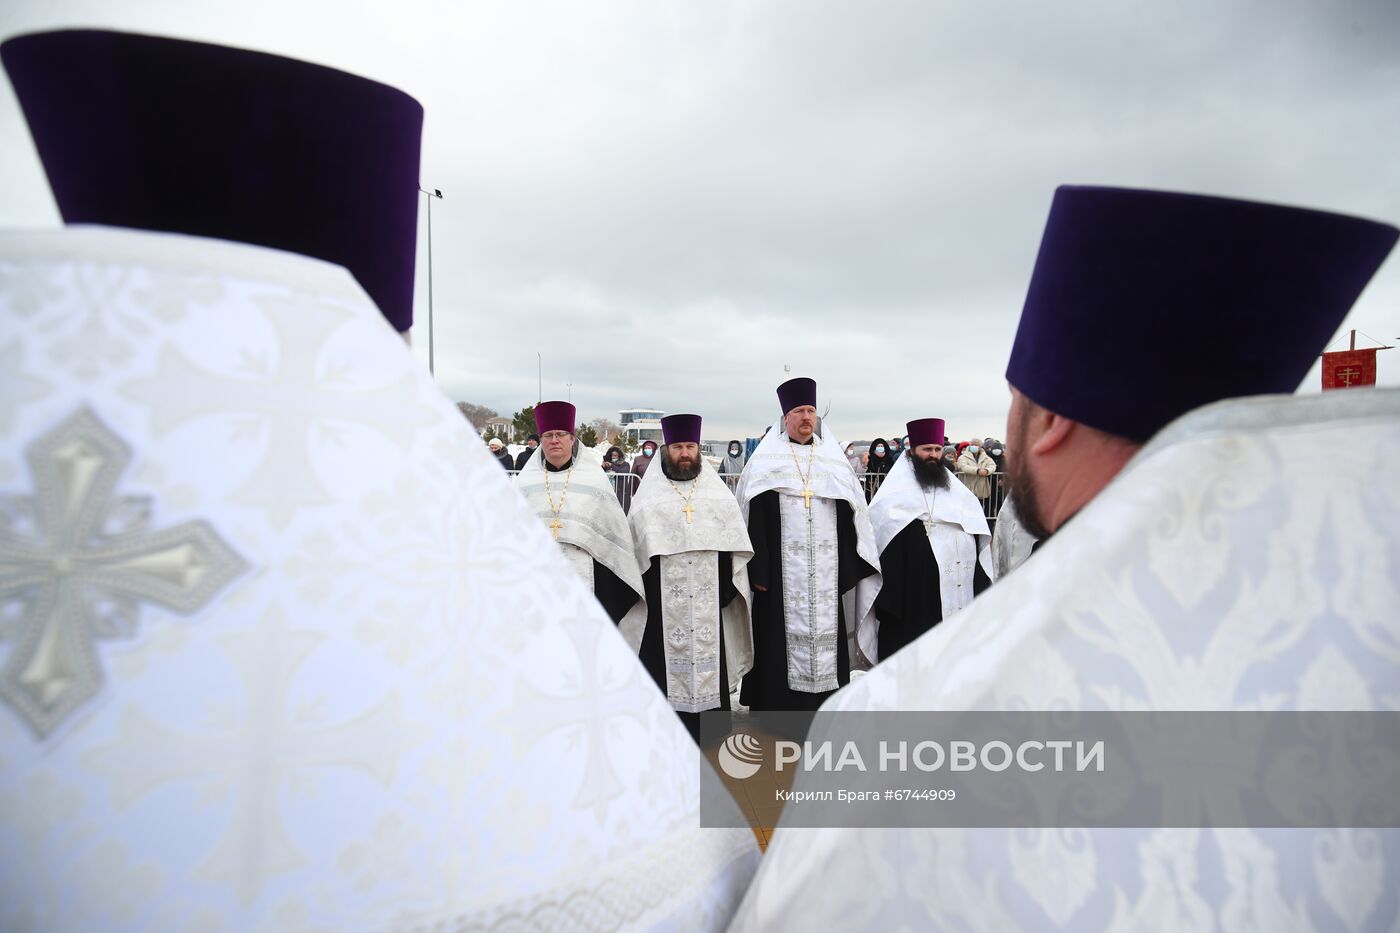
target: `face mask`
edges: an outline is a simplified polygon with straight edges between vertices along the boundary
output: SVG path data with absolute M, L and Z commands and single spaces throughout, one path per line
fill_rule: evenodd
M 877 446 L 874 451 L 878 454 L 884 454 L 887 449 L 883 446 Z
M 730 456 L 738 456 L 741 451 L 737 448 L 730 448 Z
M 989 452 L 994 456 L 998 456 L 1002 455 L 1003 451 L 1001 448 L 994 448 Z
M 610 457 L 610 458 L 613 462 L 617 462 L 621 458 L 617 455 L 615 454 Z
M 969 445 L 968 450 L 975 454 L 981 449 L 976 445 Z
M 654 451 L 653 449 L 644 447 L 642 452 L 644 456 L 649 457 L 653 455 Z

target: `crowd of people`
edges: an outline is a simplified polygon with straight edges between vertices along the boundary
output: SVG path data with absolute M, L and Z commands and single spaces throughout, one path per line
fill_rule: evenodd
M 940 455 L 947 468 L 969 488 L 982 504 L 988 517 L 994 518 L 1004 498 L 1003 476 L 1006 466 L 1006 446 L 998 439 L 989 436 L 944 444 Z M 852 441 L 845 446 L 845 457 L 860 481 L 868 503 L 878 490 L 885 476 L 909 446 L 909 435 L 899 435 L 887 440 L 880 436 L 871 441 Z M 641 445 L 635 457 L 629 460 L 627 452 L 618 444 L 611 444 L 601 455 L 601 468 L 613 478 L 618 497 L 625 511 L 629 510 L 632 494 L 656 456 L 657 444 L 649 440 Z M 503 439 L 493 437 L 486 443 L 505 471 L 517 474 L 539 446 L 539 435 L 531 432 L 520 450 L 513 457 Z M 736 487 L 746 461 L 744 442 L 736 439 L 729 442 L 724 455 L 710 460 L 720 476 L 732 488 Z

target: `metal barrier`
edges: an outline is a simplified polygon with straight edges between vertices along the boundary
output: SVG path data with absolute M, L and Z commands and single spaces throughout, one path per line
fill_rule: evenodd
M 981 501 L 988 521 L 994 521 L 1005 498 L 1007 489 L 1004 473 L 998 472 L 989 475 L 989 495 Z M 625 509 L 630 505 L 631 495 L 635 493 L 641 477 L 631 473 L 613 473 L 604 471 Z M 856 473 L 857 480 L 865 491 L 867 502 L 874 496 L 886 474 L 878 473 Z M 736 489 L 741 474 L 720 473 L 720 477 L 732 491 Z M 953 481 L 962 481 L 962 474 L 950 471 Z M 519 471 L 506 471 L 513 478 Z

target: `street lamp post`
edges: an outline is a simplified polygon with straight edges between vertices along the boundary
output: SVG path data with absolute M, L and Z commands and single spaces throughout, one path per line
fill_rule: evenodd
M 427 219 L 429 308 L 428 323 L 428 345 L 430 376 L 435 374 L 433 319 L 433 288 L 432 265 L 431 205 L 434 199 L 444 199 L 440 189 L 427 189 L 420 186 L 420 192 L 428 195 Z

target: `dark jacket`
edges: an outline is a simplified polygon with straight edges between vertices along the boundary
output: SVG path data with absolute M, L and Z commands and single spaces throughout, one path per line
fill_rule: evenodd
M 647 457 L 639 453 L 634 459 L 632 465 L 632 472 L 639 477 L 643 477 L 652 461 L 656 459 L 659 454 L 655 452 L 652 457 Z
M 515 457 L 514 468 L 517 471 L 523 470 L 525 464 L 533 453 L 539 448 L 530 448 L 528 447 Z
M 888 443 L 882 438 L 876 438 L 870 443 L 869 454 L 866 468 L 868 473 L 877 474 L 887 473 L 895 461 L 895 457 Z M 884 445 L 886 452 L 883 458 L 877 456 L 875 449 Z
M 626 479 L 620 478 L 609 480 L 613 483 L 616 494 L 624 512 L 629 511 L 632 495 L 639 482 L 631 475 L 632 471 L 621 448 L 615 445 L 609 448 L 604 455 L 601 466 L 605 473 L 620 474 L 626 474 Z M 611 459 L 615 452 L 620 458 L 614 463 Z

